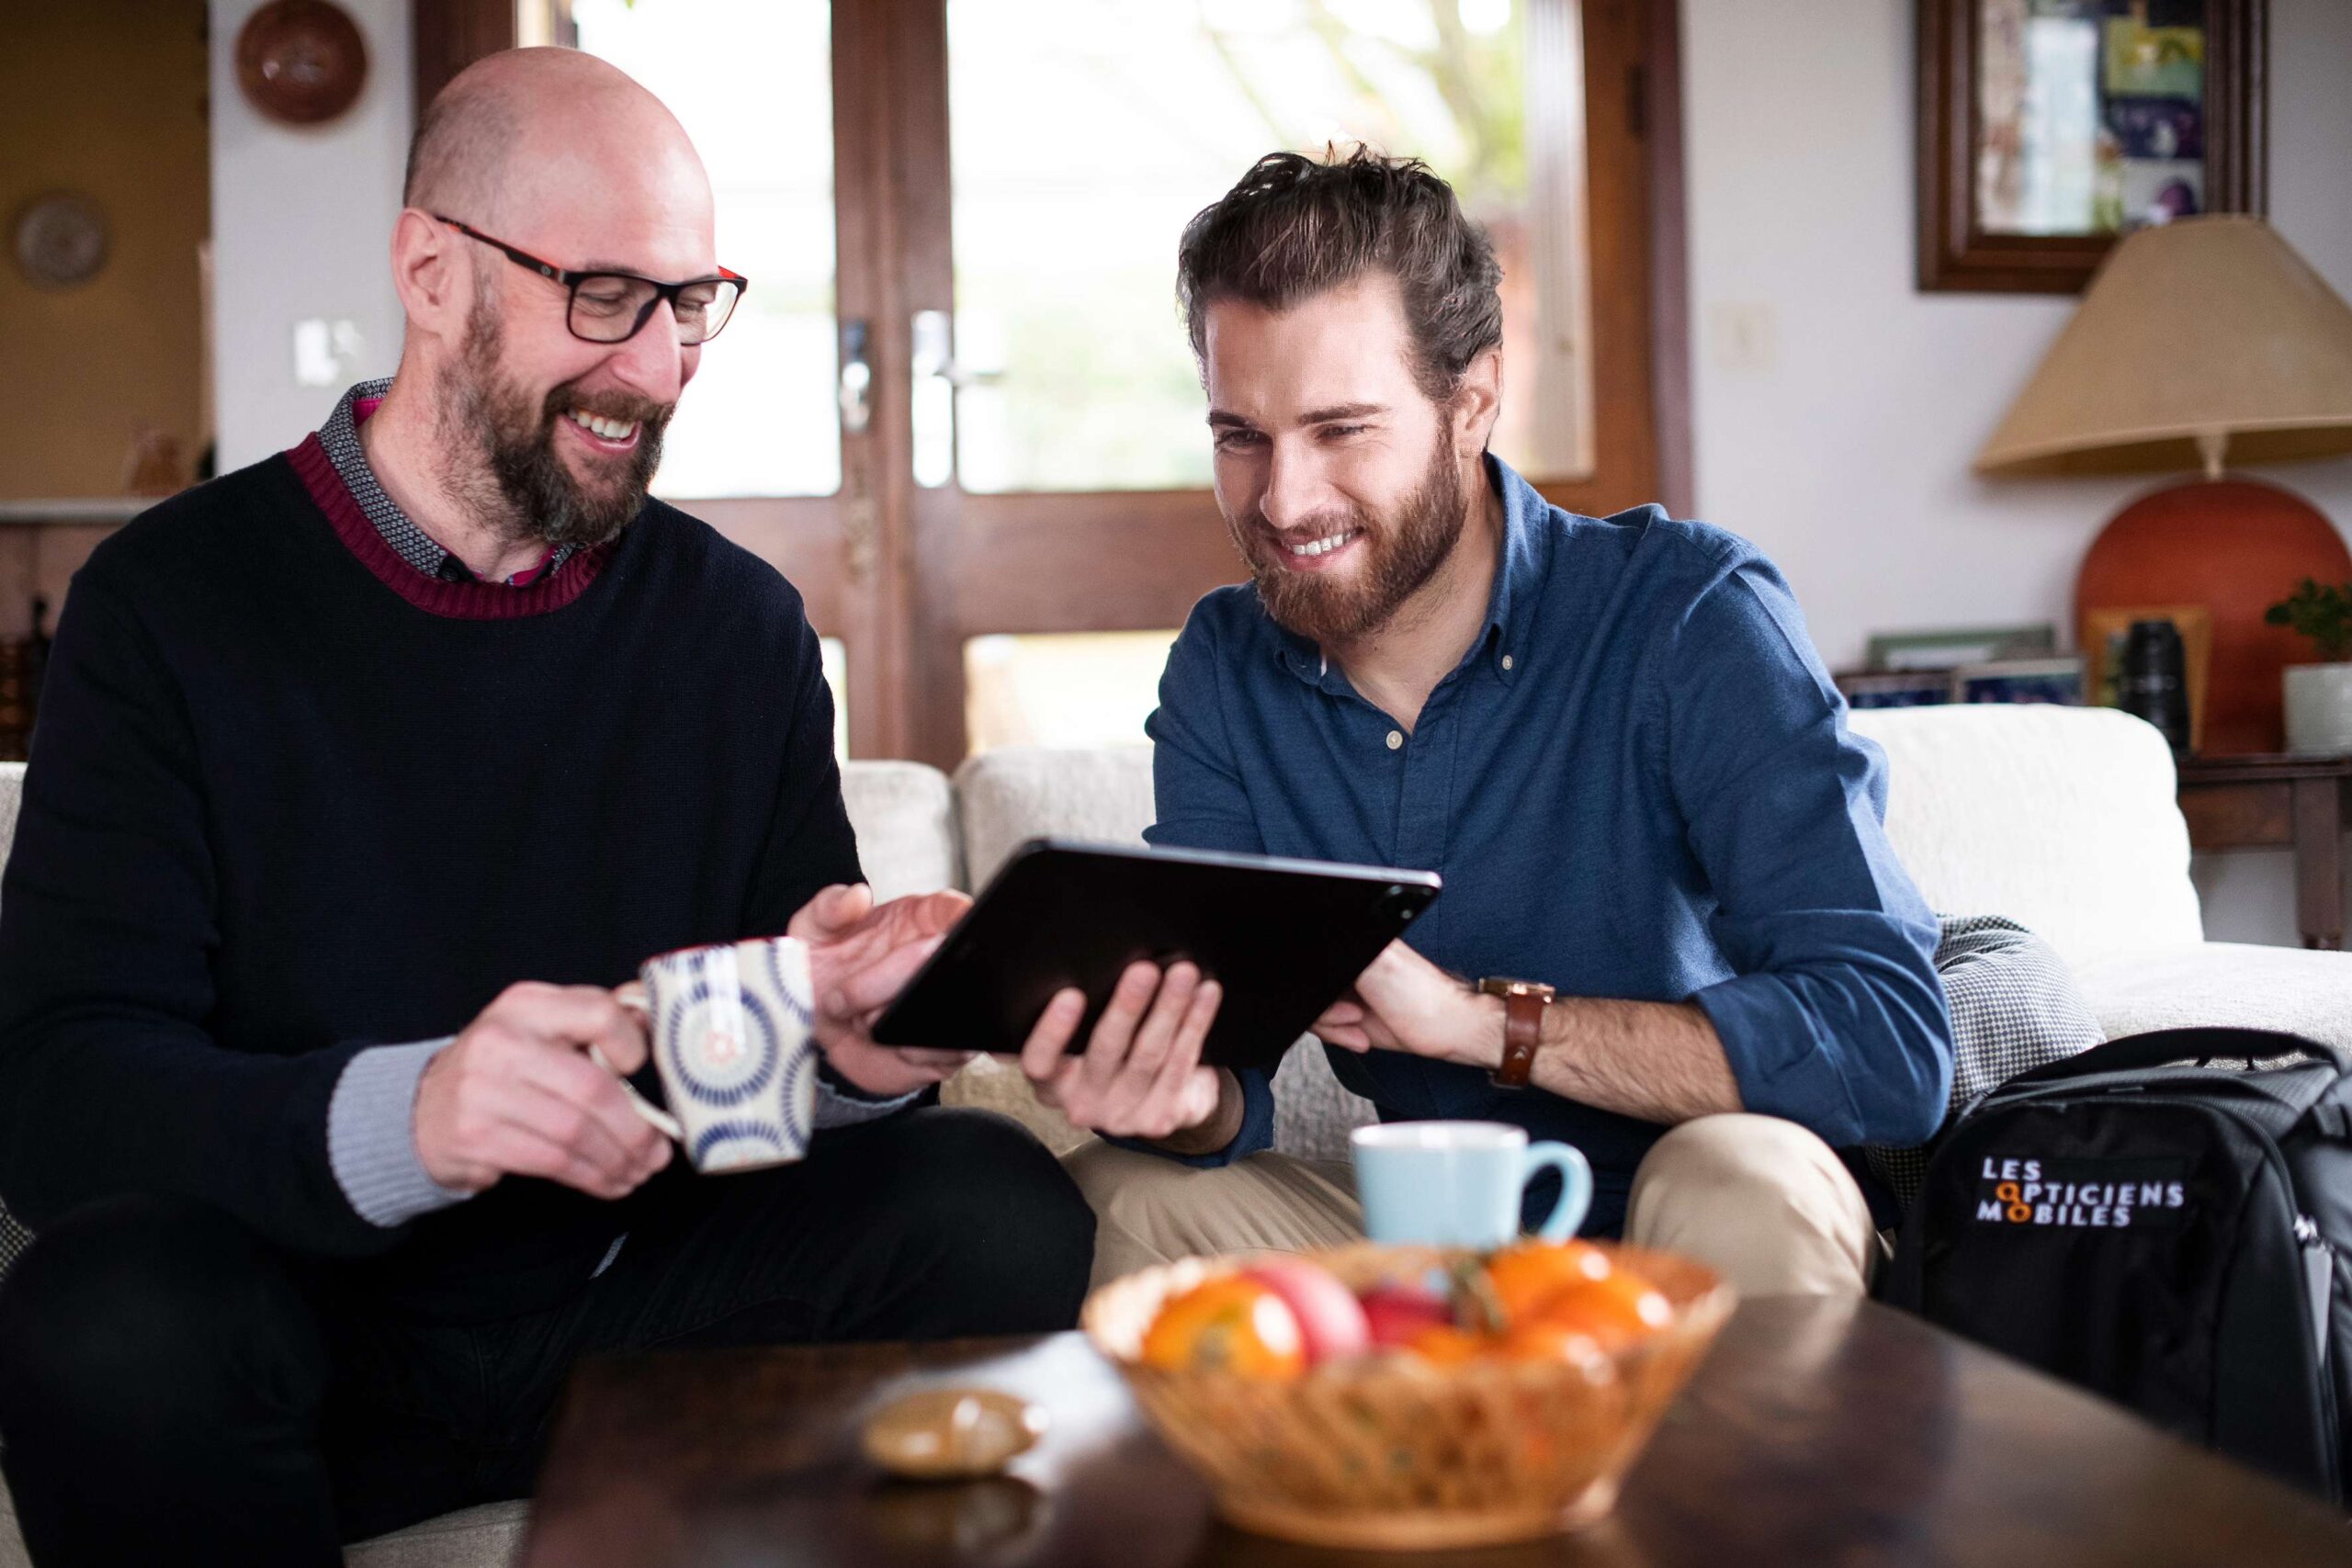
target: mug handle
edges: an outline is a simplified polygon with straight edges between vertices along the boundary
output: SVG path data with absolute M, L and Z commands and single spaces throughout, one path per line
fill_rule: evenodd
M 588 1054 L 594 1062 L 615 1077 L 627 1096 L 633 1110 L 652 1127 L 681 1145 L 687 1143 L 684 1128 L 673 1115 L 646 1100 L 626 1076 L 622 1075 L 596 1045 L 591 1043 Z M 624 1009 L 637 1015 L 651 1031 L 650 1005 L 642 983 L 632 981 L 613 991 L 614 998 Z
M 1551 1213 L 1535 1232 L 1541 1240 L 1557 1244 L 1571 1238 L 1589 1210 L 1594 1186 L 1589 1162 L 1575 1146 L 1554 1141 L 1543 1141 L 1527 1145 L 1522 1165 L 1522 1184 L 1545 1168 L 1557 1169 L 1562 1179 L 1562 1190 Z

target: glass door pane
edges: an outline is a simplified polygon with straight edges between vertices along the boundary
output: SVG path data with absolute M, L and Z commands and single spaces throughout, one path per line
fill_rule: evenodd
M 964 649 L 967 744 L 974 754 L 998 746 L 1022 744 L 1075 747 L 1145 742 L 1144 721 L 1157 705 L 1158 684 L 1177 634 L 1174 629 L 1105 633 L 989 635 L 969 640 Z
M 578 47 L 628 71 L 676 113 L 700 153 L 715 186 L 718 257 L 752 282 L 725 333 L 706 349 L 697 376 L 667 435 L 657 491 L 671 498 L 832 495 L 842 480 L 837 362 L 831 17 L 827 0 L 571 0 Z
M 1574 478 L 1591 468 L 1591 408 L 1584 219 L 1583 66 L 1575 0 L 949 0 L 949 85 L 956 304 L 956 479 L 969 493 L 1206 487 L 1211 472 L 1199 383 L 1173 299 L 1174 256 L 1182 227 L 1267 152 L 1364 140 L 1391 153 L 1425 157 L 1493 233 L 1505 271 L 1507 399 L 1495 446 L 1535 478 Z

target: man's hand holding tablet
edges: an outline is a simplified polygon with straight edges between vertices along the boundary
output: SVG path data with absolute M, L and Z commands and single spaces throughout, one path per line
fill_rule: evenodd
M 1219 852 L 1032 840 L 1012 854 L 871 1031 L 886 1045 L 945 1040 L 1019 1059 L 1039 1099 L 1082 1129 L 1158 1143 L 1177 1155 L 1212 1154 L 1227 1146 L 1242 1124 L 1245 1102 L 1234 1068 L 1274 1069 L 1282 1056 L 1439 892 L 1434 873 Z
M 1138 961 L 1124 970 L 1081 1053 L 1069 1050 L 1086 1012 L 1086 995 L 1073 987 L 1052 997 L 1019 1057 L 1040 1101 L 1056 1109 L 1081 1130 L 1164 1143 L 1182 1153 L 1200 1153 L 1222 1148 L 1238 1132 L 1242 1112 L 1239 1089 L 1229 1071 L 1202 1066 L 1200 1054 L 1223 998 L 1222 987 L 1186 961 L 1160 967 Z

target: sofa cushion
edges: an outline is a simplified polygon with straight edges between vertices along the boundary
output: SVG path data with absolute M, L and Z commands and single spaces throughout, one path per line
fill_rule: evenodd
M 345 1548 L 346 1568 L 505 1568 L 518 1556 L 527 1520 L 528 1502 L 519 1500 L 490 1504 L 464 1509 Z
M 1052 1152 L 1061 1156 L 1091 1140 L 1092 1135 L 1073 1126 L 1060 1112 L 1038 1101 L 1028 1080 L 1014 1063 L 978 1055 L 942 1086 L 941 1100 L 945 1105 L 996 1111 L 1021 1123 Z
M 507 1568 L 519 1552 L 529 1506 L 521 1500 L 469 1507 L 345 1548 L 345 1562 L 348 1568 Z M 15 1512 L 4 1483 L 0 1484 L 0 1568 L 30 1568 L 30 1561 L 18 1532 Z
M 2109 1039 L 2175 1027 L 2225 1026 L 2275 1030 L 2300 1034 L 2352 1052 L 2352 953 L 2232 943 L 2199 942 L 2114 954 L 2076 966 L 2076 979 Z
M 1858 712 L 1851 728 L 1884 748 L 1889 766 L 1888 834 L 1900 858 L 1934 909 L 2005 914 L 2040 935 L 2074 964 L 2138 948 L 2195 944 L 2203 935 L 2198 897 L 2188 876 L 2189 848 L 2169 750 L 2153 726 L 2112 709 L 1986 705 Z
M 878 900 L 959 886 L 952 795 L 946 775 L 924 764 L 892 761 L 854 761 L 842 765 L 842 784 L 844 805 L 856 837 L 861 863 Z
M 1027 746 L 996 748 L 967 760 L 956 773 L 955 788 L 961 828 L 967 888 L 981 888 L 1019 844 L 1032 837 L 1049 835 L 1125 844 L 1141 843 L 1144 829 L 1155 819 L 1150 746 L 1138 744 L 1078 750 Z

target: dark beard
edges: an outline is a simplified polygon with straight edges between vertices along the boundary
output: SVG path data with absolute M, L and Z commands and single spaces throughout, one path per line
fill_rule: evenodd
M 616 537 L 640 512 L 660 460 L 662 434 L 674 409 L 615 390 L 582 392 L 577 380 L 560 384 L 537 402 L 500 372 L 502 330 L 494 303 L 485 299 L 471 315 L 459 359 L 443 371 L 438 406 L 449 451 L 477 453 L 481 461 L 450 479 L 458 499 L 509 543 L 536 538 L 555 546 L 596 546 Z M 593 489 L 577 479 L 556 451 L 555 423 L 575 408 L 616 420 L 639 422 L 639 440 L 616 482 Z
M 1325 580 L 1322 574 L 1291 571 L 1272 552 L 1281 547 L 1269 542 L 1270 528 L 1261 511 L 1228 525 L 1267 613 L 1277 624 L 1320 645 L 1345 644 L 1381 627 L 1433 577 L 1456 546 L 1466 520 L 1461 475 L 1446 434 L 1442 431 L 1422 482 L 1379 518 L 1361 508 L 1293 525 L 1291 534 L 1321 536 L 1360 528 L 1367 563 L 1352 582 L 1342 585 Z

